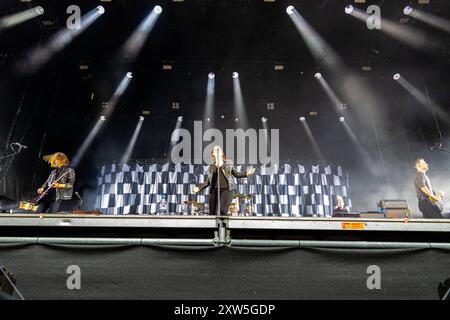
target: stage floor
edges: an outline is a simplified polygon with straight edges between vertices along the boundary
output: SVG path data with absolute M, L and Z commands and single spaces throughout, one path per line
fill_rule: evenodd
M 133 215 L 123 216 L 101 215 L 57 214 L 0 214 L 0 227 L 50 227 L 89 228 L 93 227 L 100 228 L 154 228 L 215 229 L 219 220 L 224 221 L 229 229 L 283 230 L 310 230 L 339 231 L 385 231 L 406 232 L 410 231 L 417 232 L 450 232 L 450 220 L 418 219 L 372 219 L 350 218 L 320 218 L 250 217 L 224 217 L 218 218 L 214 216 L 143 216 Z

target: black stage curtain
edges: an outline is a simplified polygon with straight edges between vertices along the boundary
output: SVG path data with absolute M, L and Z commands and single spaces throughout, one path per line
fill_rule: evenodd
M 329 249 L 195 248 L 166 247 L 82 246 L 4 245 L 0 245 L 0 262 L 16 275 L 18 288 L 26 299 L 237 299 L 433 299 L 438 299 L 437 285 L 450 276 L 450 251 L 438 250 L 363 250 Z M 78 265 L 81 269 L 81 290 L 69 291 L 66 286 L 67 268 L 71 265 Z M 367 268 L 371 265 L 378 265 L 381 269 L 381 290 L 368 290 L 366 283 L 368 277 Z

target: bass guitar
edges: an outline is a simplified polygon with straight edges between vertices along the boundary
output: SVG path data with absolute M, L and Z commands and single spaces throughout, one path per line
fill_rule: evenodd
M 428 197 L 429 202 L 437 208 L 438 208 L 441 213 L 444 211 L 444 207 L 441 201 L 439 201 L 431 197 Z M 443 199 L 444 194 L 445 193 L 441 192 L 439 194 Z

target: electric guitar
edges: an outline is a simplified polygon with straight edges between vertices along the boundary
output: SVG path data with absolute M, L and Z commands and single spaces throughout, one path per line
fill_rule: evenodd
M 441 213 L 445 210 L 444 209 L 443 205 L 441 201 L 438 201 L 431 197 L 428 197 L 428 199 L 432 205 L 433 205 L 438 208 Z M 443 192 L 439 192 L 438 195 L 440 195 L 442 198 L 444 195 L 444 193 Z
M 48 193 L 52 188 L 53 184 L 59 183 L 62 179 L 70 173 L 70 170 L 62 175 L 55 181 L 40 195 L 31 202 L 21 201 L 19 205 L 19 209 L 27 211 L 36 212 L 38 208 L 38 204 Z

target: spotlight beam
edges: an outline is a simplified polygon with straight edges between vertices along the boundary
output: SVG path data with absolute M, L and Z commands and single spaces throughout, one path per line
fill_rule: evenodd
M 365 165 L 368 170 L 374 175 L 376 175 L 376 165 L 371 158 L 368 153 L 365 147 L 361 143 L 359 139 L 350 126 L 348 122 L 354 122 L 350 114 L 345 114 L 345 120 L 341 122 L 347 134 L 352 142 L 356 147 L 358 151 L 361 155 Z M 323 76 L 318 79 L 319 83 L 321 84 L 332 104 L 338 114 L 342 114 L 342 110 L 339 108 L 343 105 L 341 101 Z
M 322 76 L 318 78 L 316 77 L 321 85 L 325 91 L 328 97 L 332 102 L 333 106 L 338 114 L 341 113 L 341 109 L 342 103 L 335 93 L 331 88 L 326 80 Z
M 381 18 L 381 31 L 401 42 L 416 49 L 419 49 L 427 51 L 432 51 L 437 50 L 440 42 L 435 39 L 431 38 L 425 33 L 419 30 L 406 26 L 400 24 L 396 22 L 391 21 L 385 18 Z M 348 14 L 367 24 L 367 22 L 370 16 L 366 12 L 361 10 L 357 8 L 353 8 L 352 12 Z
M 120 99 L 122 97 L 129 85 L 133 78 L 129 76 L 130 72 L 128 72 L 122 79 L 108 103 L 108 108 L 106 114 L 108 116 L 110 116 L 114 110 Z
M 119 85 L 116 89 L 108 104 L 109 105 L 105 115 L 102 115 L 81 146 L 78 150 L 75 156 L 73 161 L 74 167 L 78 166 L 84 155 L 90 146 L 100 130 L 100 129 L 106 120 L 106 117 L 111 115 L 121 96 L 123 95 L 131 80 L 127 75 L 125 75 Z
M 215 90 L 215 77 L 212 77 L 210 73 L 208 77 L 208 78 L 206 94 L 206 98 L 204 112 L 204 126 L 211 127 L 213 126 L 214 104 Z
M 441 30 L 445 32 L 450 33 L 450 21 L 446 19 L 427 13 L 423 11 L 417 10 L 411 7 L 411 11 L 408 15 L 413 17 L 418 20 L 423 22 L 431 26 Z
M 169 152 L 166 152 L 169 161 L 171 159 L 171 155 L 174 148 L 177 144 L 178 143 L 181 136 L 180 132 L 181 130 L 183 119 L 182 115 L 177 118 L 177 121 L 174 129 L 171 134 Z M 167 149 L 167 144 L 166 147 Z
M 338 55 L 326 42 L 311 26 L 298 12 L 294 7 L 290 6 L 288 11 L 288 15 L 291 19 L 294 24 L 306 43 L 309 49 L 317 61 L 325 66 L 334 70 L 342 68 L 342 62 Z
M 443 108 L 432 101 L 423 93 L 402 76 L 396 82 L 398 83 L 416 99 L 419 103 L 430 111 L 436 114 L 443 120 L 447 123 L 450 123 L 450 119 L 449 114 L 445 112 Z
M 156 6 L 147 16 L 140 24 L 123 46 L 121 50 L 121 55 L 130 59 L 133 60 L 137 57 L 145 43 L 157 20 L 162 10 L 160 6 Z
M 244 129 L 248 128 L 247 116 L 245 106 L 244 100 L 242 92 L 240 80 L 239 76 L 234 77 L 233 75 L 233 83 L 234 101 L 234 105 L 235 117 L 239 119 L 239 127 L 243 128 Z M 238 124 L 235 125 L 238 126 Z
M 262 121 L 262 126 L 264 130 L 264 134 L 262 136 L 263 140 L 261 143 L 266 146 L 267 154 L 271 154 L 271 141 L 270 137 L 268 133 L 269 132 L 269 128 L 268 121 L 266 117 L 264 117 L 260 120 Z
M 97 122 L 84 141 L 74 157 L 72 163 L 73 168 L 77 168 L 83 157 L 95 138 L 98 134 L 102 126 L 105 121 L 105 117 L 101 117 Z
M 20 24 L 44 14 L 44 10 L 42 6 L 38 6 L 33 8 L 20 12 L 4 17 L 0 19 L 0 31 L 6 29 L 13 27 Z
M 29 59 L 23 61 L 17 66 L 19 72 L 26 72 L 33 73 L 37 71 L 50 60 L 55 54 L 63 49 L 98 19 L 102 14 L 98 7 L 96 7 L 81 18 L 80 29 L 68 29 L 66 28 L 62 29 L 55 35 L 43 46 L 39 46 L 33 49 L 29 55 Z
M 317 142 L 316 141 L 307 121 L 301 121 L 302 124 L 304 129 L 305 130 L 310 141 L 316 154 L 316 155 L 320 161 L 324 160 L 324 157 L 322 152 Z
M 292 12 L 289 16 L 297 28 L 299 32 L 316 61 L 329 71 L 334 78 L 339 78 L 341 82 L 340 90 L 348 103 L 360 107 L 356 110 L 360 115 L 363 120 L 365 115 L 372 110 L 376 110 L 377 106 L 380 105 L 380 100 L 373 92 L 366 82 L 361 80 L 361 78 L 345 65 L 339 56 L 328 44 L 308 23 L 293 7 Z M 342 77 L 343 73 L 346 76 Z
M 376 171 L 377 166 L 376 164 L 370 156 L 366 149 L 362 144 L 359 139 L 356 135 L 353 130 L 350 126 L 348 121 L 343 121 L 342 124 L 345 130 L 353 144 L 355 145 L 363 160 L 366 167 L 372 175 L 376 176 L 377 174 L 377 169 Z
M 131 139 L 125 152 L 120 162 L 122 164 L 123 164 L 127 163 L 131 156 L 133 152 L 138 138 L 144 121 L 145 120 L 141 117 L 138 122 Z

